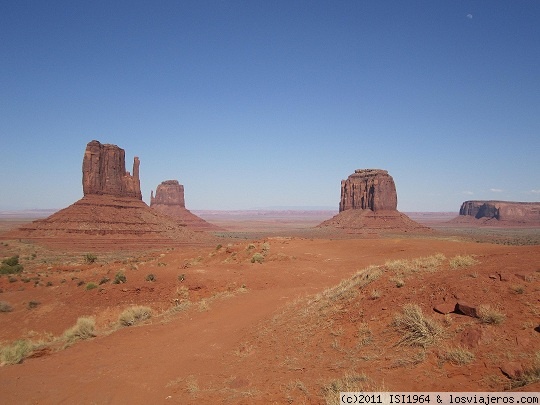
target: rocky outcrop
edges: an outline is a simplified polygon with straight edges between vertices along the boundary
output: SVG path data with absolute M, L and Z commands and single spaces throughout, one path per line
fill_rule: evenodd
M 395 184 L 393 179 L 386 170 L 372 169 L 360 169 L 341 182 L 341 198 L 339 208 L 340 212 L 350 209 L 368 209 L 372 211 L 393 210 L 397 210 L 397 196 Z
M 397 194 L 395 184 L 393 179 L 386 170 L 374 169 L 360 169 L 341 182 L 341 197 L 339 207 L 339 214 L 321 224 L 317 227 L 330 227 L 348 230 L 353 230 L 358 233 L 365 231 L 430 231 L 430 229 L 413 221 L 404 214 L 397 211 Z
M 206 221 L 192 213 L 185 208 L 184 187 L 176 180 L 167 180 L 158 185 L 155 196 L 152 190 L 151 195 L 151 200 L 150 207 L 159 212 L 175 219 L 185 226 L 191 229 L 213 231 L 222 230 L 221 228 Z
M 522 202 L 492 201 L 472 200 L 463 202 L 460 208 L 458 217 L 450 221 L 454 223 L 467 223 L 487 225 L 540 225 L 540 202 Z
M 121 148 L 115 145 L 109 144 L 102 144 L 98 141 L 94 140 L 87 144 L 86 150 L 84 155 L 82 168 L 83 178 L 82 176 L 83 192 L 85 196 L 93 194 L 102 195 L 111 195 L 119 197 L 133 197 L 142 200 L 142 194 L 140 189 L 139 170 L 140 161 L 138 157 L 134 157 L 133 170 L 133 175 L 126 171 L 125 164 L 125 151 Z
M 133 176 L 125 170 L 124 150 L 115 145 L 102 144 L 97 141 L 93 141 L 88 144 L 84 155 L 82 169 L 84 195 L 82 199 L 44 219 L 37 220 L 5 235 L 6 238 L 30 239 L 65 250 L 74 249 L 113 250 L 131 247 L 139 249 L 170 244 L 194 244 L 207 243 L 211 238 L 206 232 L 196 232 L 177 220 L 151 208 L 142 201 L 139 178 L 139 158 L 134 159 Z

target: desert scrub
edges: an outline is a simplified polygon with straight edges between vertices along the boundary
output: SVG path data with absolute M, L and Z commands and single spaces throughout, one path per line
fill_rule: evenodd
M 98 285 L 93 282 L 89 282 L 86 286 L 86 290 L 90 290 L 94 289 L 98 287 Z
M 12 306 L 8 303 L 4 301 L 0 301 L 0 312 L 9 312 L 13 311 L 13 310 Z
M 80 317 L 74 326 L 66 330 L 63 335 L 64 339 L 69 343 L 71 343 L 77 340 L 83 340 L 91 338 L 96 336 L 94 332 L 95 330 L 95 321 L 93 317 Z
M 145 280 L 149 282 L 153 282 L 156 281 L 156 278 L 154 274 L 148 274 L 145 278 Z
M 402 276 L 420 271 L 436 271 L 442 264 L 446 259 L 445 255 L 441 253 L 438 253 L 433 255 L 409 260 L 405 259 L 389 261 L 386 262 L 384 266 L 390 271 Z
M 144 306 L 133 306 L 123 311 L 119 316 L 118 321 L 121 326 L 132 326 L 147 319 L 151 318 L 152 313 L 151 308 Z
M 458 255 L 450 259 L 449 263 L 451 268 L 455 269 L 461 267 L 466 267 L 471 266 L 477 263 L 477 261 L 470 255 Z
M 488 305 L 480 305 L 477 309 L 477 315 L 481 323 L 488 324 L 498 325 L 502 323 L 505 319 L 505 315 L 496 309 L 492 308 Z
M 363 374 L 347 373 L 342 378 L 331 381 L 330 383 L 323 387 L 324 398 L 327 405 L 336 405 L 340 404 L 340 398 L 339 396 L 340 392 L 347 392 L 378 391 L 375 389 L 370 388 L 367 377 Z
M 536 354 L 536 358 L 532 366 L 528 368 L 524 369 L 522 373 L 514 378 L 511 382 L 511 388 L 513 389 L 525 386 L 531 384 L 536 383 L 540 381 L 540 350 Z
M 107 277 L 104 277 L 100 280 L 99 285 L 101 285 L 109 282 L 111 280 Z
M 2 261 L 0 265 L 0 274 L 17 274 L 22 272 L 23 271 L 23 267 L 19 262 L 19 257 L 20 256 L 17 255 L 10 257 L 3 260 Z
M 28 309 L 32 309 L 37 308 L 40 304 L 40 302 L 36 301 L 30 301 L 29 303 L 28 301 L 27 307 Z
M 421 308 L 414 304 L 406 304 L 403 308 L 402 313 L 395 315 L 392 325 L 402 336 L 398 343 L 398 345 L 427 347 L 434 344 L 443 335 L 443 327 L 432 319 L 424 315 Z
M 122 271 L 118 271 L 120 272 L 116 273 L 113 283 L 114 284 L 119 284 L 126 283 L 127 279 L 125 275 Z
M 447 361 L 455 365 L 463 365 L 471 363 L 475 358 L 474 354 L 466 349 L 462 347 L 457 347 L 455 348 L 450 348 L 446 349 L 443 353 L 439 354 L 440 359 L 443 361 Z
M 382 295 L 381 291 L 379 290 L 373 289 L 370 294 L 369 299 L 374 300 L 375 300 L 381 297 Z
M 33 348 L 32 344 L 28 340 L 22 339 L 14 342 L 10 345 L 6 346 L 0 348 L 0 364 L 17 364 L 21 362 L 26 357 L 30 354 Z
M 87 253 L 84 257 L 84 259 L 85 263 L 90 264 L 94 263 L 97 260 L 97 256 L 93 254 L 89 253 Z
M 256 263 L 262 264 L 264 260 L 264 256 L 260 253 L 256 253 L 252 256 L 251 261 L 251 263 Z

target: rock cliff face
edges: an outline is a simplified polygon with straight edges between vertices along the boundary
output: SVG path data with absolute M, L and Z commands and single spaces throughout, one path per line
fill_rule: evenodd
M 142 200 L 142 196 L 140 188 L 139 171 L 139 167 L 140 163 L 138 157 L 134 157 L 133 170 L 133 175 L 126 171 L 125 164 L 125 151 L 117 146 L 109 144 L 102 144 L 95 139 L 87 144 L 86 150 L 84 155 L 82 168 L 83 176 L 82 180 L 84 196 L 93 194 L 102 195 L 111 195 L 119 197 L 133 197 Z
M 520 202 L 498 201 L 492 201 L 473 200 L 463 202 L 460 209 L 459 216 L 451 222 L 464 222 L 468 221 L 473 223 L 484 224 L 496 224 L 535 225 L 540 224 L 540 202 Z
M 429 231 L 430 229 L 415 222 L 397 210 L 397 194 L 395 184 L 393 179 L 386 170 L 372 169 L 360 169 L 341 182 L 341 197 L 339 207 L 339 214 L 321 224 L 317 227 L 330 227 L 344 229 L 360 233 L 364 231 Z
M 341 182 L 341 198 L 339 207 L 339 211 L 342 212 L 351 209 L 368 209 L 372 211 L 393 210 L 397 210 L 397 196 L 395 184 L 393 179 L 386 170 L 372 169 L 360 169 Z
M 184 187 L 176 180 L 167 180 L 158 185 L 155 196 L 152 190 L 151 195 L 151 200 L 150 207 L 159 212 L 175 219 L 187 227 L 196 230 L 221 230 L 221 228 L 210 223 L 195 215 L 185 208 Z

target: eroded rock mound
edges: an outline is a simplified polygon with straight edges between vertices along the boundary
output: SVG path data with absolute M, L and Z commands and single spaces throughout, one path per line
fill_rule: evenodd
M 482 225 L 530 225 L 535 226 L 540 225 L 540 202 L 523 202 L 493 201 L 471 200 L 463 202 L 460 208 L 459 216 L 450 221 L 454 223 L 466 223 Z
M 395 184 L 393 179 L 386 170 L 374 169 L 360 169 L 341 182 L 341 197 L 339 207 L 339 214 L 319 225 L 319 227 L 330 227 L 353 230 L 394 231 L 426 231 L 431 229 L 417 223 L 397 210 L 397 194 Z
M 115 145 L 103 144 L 93 141 L 88 144 L 84 155 L 82 168 L 84 197 L 70 206 L 55 213 L 47 218 L 38 220 L 6 234 L 3 238 L 14 238 L 36 240 L 47 245 L 61 247 L 67 249 L 103 249 L 114 250 L 115 246 L 122 247 L 127 246 L 141 248 L 172 243 L 195 244 L 207 241 L 209 237 L 206 233 L 192 231 L 178 221 L 151 208 L 142 201 L 139 178 L 139 158 L 134 158 L 133 176 L 125 170 L 125 158 L 124 150 Z
M 161 213 L 176 219 L 189 228 L 201 230 L 222 230 L 217 226 L 212 224 L 195 215 L 185 208 L 184 187 L 176 180 L 167 180 L 158 185 L 155 196 L 152 190 L 151 195 L 151 200 L 150 207 L 155 210 Z

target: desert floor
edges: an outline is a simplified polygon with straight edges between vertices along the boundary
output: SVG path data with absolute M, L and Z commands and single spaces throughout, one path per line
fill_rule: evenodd
M 540 391 L 540 229 L 478 229 L 445 227 L 446 216 L 410 216 L 434 227 L 436 232 L 422 235 L 406 234 L 393 235 L 330 233 L 310 228 L 331 215 L 321 213 L 301 215 L 209 214 L 204 218 L 230 230 L 217 234 L 211 244 L 196 246 L 175 245 L 135 251 L 114 246 L 96 251 L 76 251 L 69 248 L 69 240 L 53 249 L 30 241 L 0 240 L 0 259 L 17 255 L 25 270 L 19 274 L 0 276 L 0 301 L 12 309 L 0 313 L 0 341 L 4 349 L 24 339 L 32 349 L 20 363 L 0 366 L 0 404 L 82 404 L 213 403 L 236 404 L 336 403 L 339 390 L 400 391 Z M 82 317 L 94 317 L 94 337 L 70 340 L 65 333 Z M 134 306 L 150 307 L 151 317 L 131 326 L 120 325 L 121 313 Z M 407 314 L 415 313 L 424 330 L 422 336 L 407 336 Z M 9 223 L 0 221 L 0 231 L 19 224 L 26 219 L 9 218 Z M 126 276 L 125 283 L 113 284 L 118 272 Z M 462 311 L 454 310 L 458 302 Z

